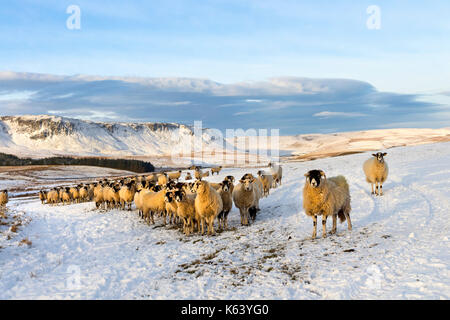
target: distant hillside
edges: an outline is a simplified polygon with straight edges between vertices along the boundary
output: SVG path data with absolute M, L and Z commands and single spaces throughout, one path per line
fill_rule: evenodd
M 40 159 L 22 158 L 12 155 L 0 153 L 0 166 L 14 166 L 37 165 L 68 165 L 77 166 L 75 165 L 92 166 L 117 169 L 130 171 L 138 173 L 153 172 L 155 168 L 151 163 L 137 160 L 119 159 L 93 158 L 83 158 L 61 157 L 53 157 Z

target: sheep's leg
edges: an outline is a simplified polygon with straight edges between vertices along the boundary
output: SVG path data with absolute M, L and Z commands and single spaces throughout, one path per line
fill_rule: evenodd
M 317 235 L 317 217 L 315 214 L 313 217 L 312 215 L 313 223 L 313 230 L 312 239 L 315 239 Z
M 337 215 L 333 215 L 333 224 L 331 232 L 331 234 L 335 234 L 336 233 L 337 225 Z
M 380 196 L 379 182 L 377 180 L 376 185 L 376 195 L 379 196 Z
M 322 237 L 325 238 L 326 238 L 326 227 L 327 217 L 326 215 L 322 215 L 322 222 L 323 232 Z
M 208 226 L 208 234 L 211 235 L 215 235 L 214 224 L 214 216 L 210 218 L 209 217 Z
M 374 189 L 374 185 L 375 184 L 371 183 L 371 187 L 372 191 L 371 193 L 372 195 L 375 194 Z
M 381 182 L 379 187 L 380 189 L 379 188 L 380 195 L 379 193 L 380 196 L 383 195 L 382 185 Z

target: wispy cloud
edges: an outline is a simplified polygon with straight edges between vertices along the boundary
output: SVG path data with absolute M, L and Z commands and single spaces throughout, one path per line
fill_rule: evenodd
M 53 114 L 84 119 L 114 121 L 151 121 L 176 122 L 191 124 L 196 120 L 202 120 L 205 126 L 221 129 L 232 128 L 279 128 L 282 134 L 293 134 L 334 130 L 345 131 L 384 127 L 387 119 L 393 119 L 397 123 L 426 123 L 428 127 L 434 122 L 436 127 L 448 119 L 449 106 L 432 102 L 419 95 L 381 92 L 367 82 L 345 79 L 318 79 L 287 77 L 272 78 L 265 81 L 224 84 L 207 79 L 177 78 L 114 77 L 78 75 L 74 76 L 63 76 L 28 73 L 0 72 L 0 111 L 4 115 L 39 114 Z

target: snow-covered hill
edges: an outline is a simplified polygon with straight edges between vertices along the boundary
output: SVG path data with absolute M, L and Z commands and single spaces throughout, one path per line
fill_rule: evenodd
M 205 128 L 201 129 L 201 138 L 196 141 L 194 127 L 173 123 L 111 123 L 87 121 L 54 116 L 44 115 L 40 116 L 8 116 L 0 117 L 0 152 L 35 158 L 58 155 L 89 156 L 128 157 L 150 161 L 157 166 L 185 165 L 193 163 L 224 164 L 224 154 L 232 155 L 238 159 L 244 158 L 247 151 L 252 153 L 258 145 L 260 158 L 253 154 L 248 155 L 249 163 L 253 165 L 257 162 L 267 164 L 266 150 L 279 146 L 280 156 L 290 156 L 286 159 L 309 159 L 372 150 L 385 149 L 396 146 L 413 145 L 436 142 L 450 141 L 450 128 L 436 129 L 392 129 L 330 134 L 311 134 L 275 137 L 269 139 L 259 138 L 257 143 L 242 143 L 242 140 L 224 139 L 213 134 L 217 131 Z M 226 133 L 222 132 L 223 137 L 227 138 Z
M 183 150 L 185 145 L 194 135 L 193 128 L 184 125 L 172 123 L 114 123 L 94 122 L 54 116 L 22 116 L 12 117 L 8 116 L 0 117 L 0 152 L 9 153 L 22 156 L 38 157 L 56 155 L 99 156 L 156 156 L 169 155 Z M 202 129 L 202 137 L 203 149 L 221 148 L 210 134 L 208 129 Z
M 89 299 L 365 299 L 450 299 L 450 239 L 450 198 L 450 143 L 436 143 L 427 145 L 395 148 L 388 151 L 386 159 L 390 167 L 390 174 L 383 188 L 385 196 L 373 197 L 362 173 L 362 163 L 371 153 L 349 155 L 304 162 L 291 162 L 283 164 L 284 181 L 281 187 L 271 190 L 270 197 L 261 200 L 261 211 L 255 223 L 248 227 L 241 227 L 238 210 L 234 207 L 229 217 L 230 230 L 211 237 L 194 235 L 187 237 L 173 227 L 163 227 L 161 219 L 156 219 L 156 226 L 148 226 L 139 219 L 137 212 L 111 211 L 105 214 L 98 213 L 93 202 L 68 206 L 43 206 L 36 200 L 12 200 L 7 216 L 22 220 L 16 234 L 0 224 L 0 299 L 74 298 Z M 338 225 L 337 235 L 311 240 L 312 220 L 303 213 L 301 191 L 304 184 L 304 172 L 318 168 L 323 169 L 329 177 L 342 173 L 348 180 L 351 194 L 353 231 L 347 231 L 345 223 Z M 239 178 L 246 172 L 256 173 L 258 169 L 226 168 L 217 176 L 206 178 L 216 182 L 231 174 Z M 27 246 L 25 238 L 33 243 Z

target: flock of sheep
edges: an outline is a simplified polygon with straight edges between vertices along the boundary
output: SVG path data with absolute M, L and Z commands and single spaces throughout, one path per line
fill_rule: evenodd
M 219 229 L 228 229 L 227 218 L 234 204 L 240 211 L 242 225 L 249 225 L 250 220 L 256 220 L 256 213 L 260 211 L 259 204 L 260 199 L 269 195 L 270 190 L 280 184 L 282 179 L 282 168 L 278 164 L 269 163 L 269 171 L 259 171 L 257 178 L 249 173 L 245 174 L 236 185 L 234 176 L 228 176 L 220 183 L 209 182 L 203 179 L 208 176 L 210 171 L 204 171 L 196 166 L 194 172 L 195 182 L 179 182 L 182 171 L 167 173 L 166 172 L 144 176 L 128 177 L 113 181 L 105 179 L 95 183 L 77 185 L 72 187 L 54 188 L 49 191 L 39 191 L 39 197 L 42 203 L 55 204 L 59 203 L 66 204 L 94 201 L 97 209 L 106 210 L 119 208 L 131 210 L 133 202 L 139 212 L 139 216 L 148 223 L 154 223 L 155 216 L 162 216 L 165 225 L 168 219 L 171 224 L 181 224 L 184 233 L 188 235 L 196 231 L 203 235 L 206 228 L 208 234 L 215 234 L 214 223 L 217 218 Z M 221 167 L 211 168 L 211 175 L 220 173 Z M 184 179 L 188 181 L 193 179 L 189 171 Z
M 148 223 L 154 223 L 154 216 L 162 216 L 165 225 L 169 218 L 169 223 L 182 225 L 183 232 L 188 235 L 196 231 L 203 235 L 206 227 L 208 234 L 215 234 L 214 223 L 217 218 L 219 229 L 227 229 L 227 218 L 233 204 L 240 210 L 241 225 L 248 225 L 256 219 L 256 213 L 260 211 L 259 200 L 269 195 L 271 189 L 281 185 L 282 177 L 282 166 L 269 162 L 269 171 L 258 171 L 257 176 L 247 172 L 236 184 L 233 176 L 228 176 L 220 183 L 209 182 L 203 179 L 209 175 L 209 171 L 204 172 L 196 166 L 194 172 L 195 182 L 179 182 L 182 172 L 163 173 L 123 178 L 115 181 L 102 180 L 96 183 L 78 185 L 71 187 L 54 188 L 49 191 L 39 191 L 39 197 L 42 203 L 55 204 L 59 203 L 66 204 L 94 201 L 97 209 L 106 210 L 118 208 L 131 210 L 133 202 L 139 212 L 139 216 Z M 326 221 L 330 215 L 333 220 L 332 234 L 336 232 L 337 217 L 342 222 L 347 221 L 348 229 L 352 229 L 350 214 L 351 208 L 349 186 L 344 176 L 328 178 L 322 170 L 311 170 L 305 174 L 306 182 L 303 191 L 303 206 L 305 213 L 313 218 L 313 240 L 317 234 L 317 216 L 322 215 L 323 237 L 326 237 Z M 365 162 L 363 166 L 367 181 L 371 184 L 373 194 L 380 196 L 383 194 L 382 186 L 388 176 L 388 166 L 384 159 L 385 153 L 378 152 Z M 8 192 L 5 190 L 0 193 L 0 206 L 4 207 L 8 201 Z M 211 168 L 211 175 L 220 173 L 222 167 Z M 184 176 L 187 181 L 194 180 L 189 172 Z

